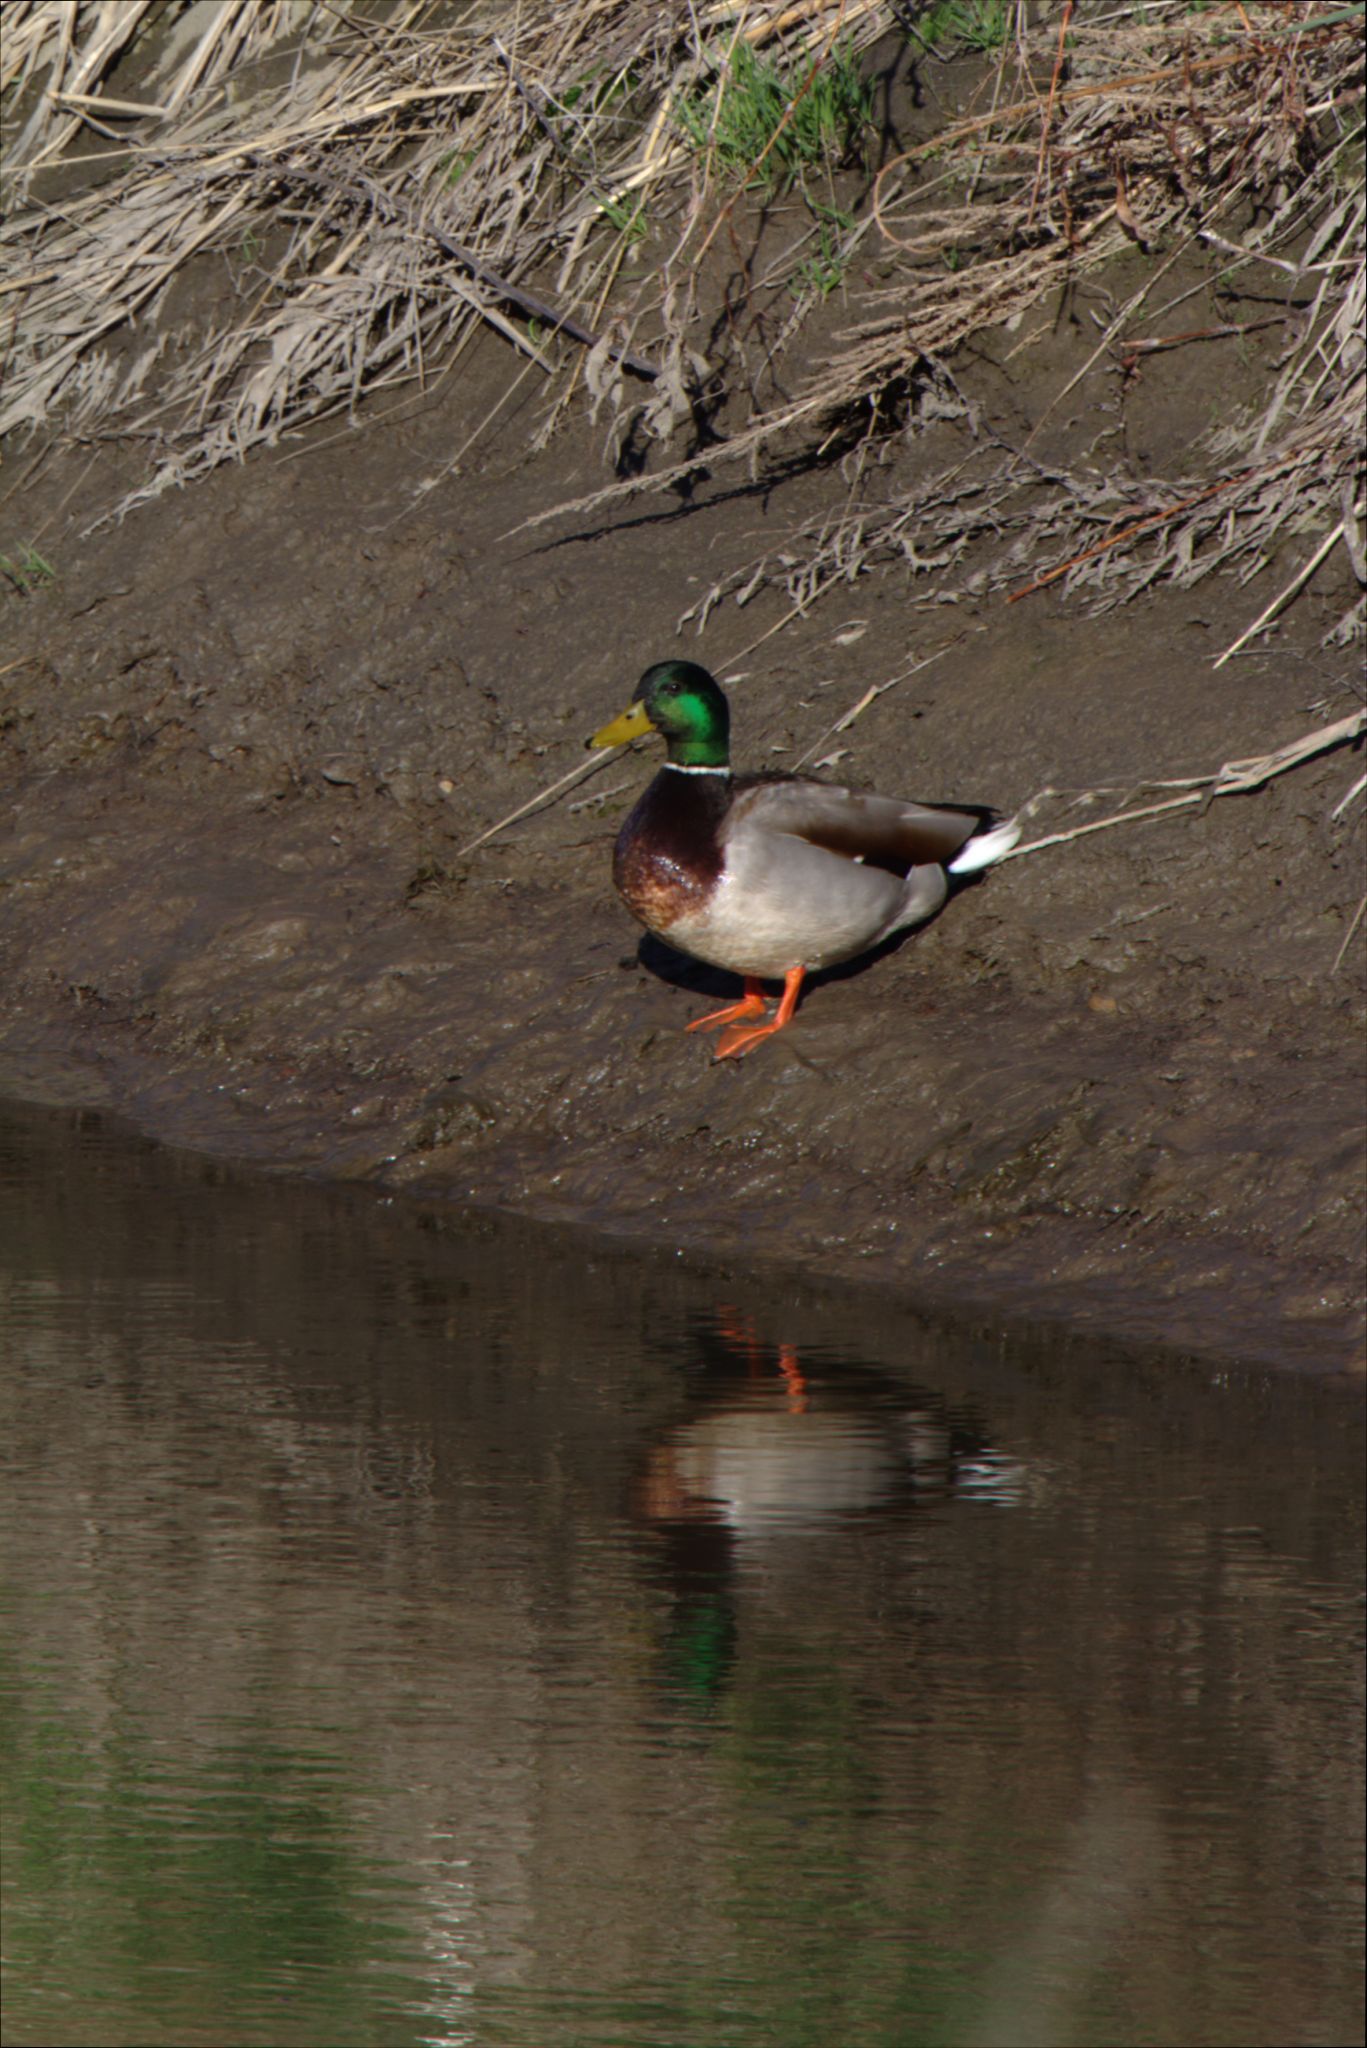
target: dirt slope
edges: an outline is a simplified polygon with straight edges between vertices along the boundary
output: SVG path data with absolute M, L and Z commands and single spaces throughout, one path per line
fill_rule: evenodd
M 1360 701 L 1359 656 L 1319 644 L 1348 597 L 1346 557 L 1331 557 L 1274 635 L 1214 674 L 1211 663 L 1295 565 L 1288 558 L 1252 585 L 1157 590 L 1100 619 L 1055 595 L 937 605 L 932 581 L 871 574 L 746 653 L 784 611 L 777 596 L 715 610 L 702 637 L 677 638 L 676 619 L 708 585 L 843 490 L 839 471 L 800 472 L 769 489 L 719 474 L 688 498 L 640 499 L 613 517 L 513 532 L 533 512 L 602 482 L 599 433 L 582 417 L 533 457 L 529 386 L 449 465 L 507 387 L 508 357 L 494 342 L 430 395 L 358 435 L 320 434 L 81 538 L 82 510 L 109 497 L 119 451 L 50 462 L 24 504 L 57 581 L 0 603 L 6 830 L 0 910 L 0 1086 L 115 1106 L 163 1137 L 271 1163 L 580 1219 L 703 1250 L 853 1272 L 934 1298 L 1072 1320 L 1193 1348 L 1340 1369 L 1360 1355 L 1363 929 L 1334 966 L 1360 898 L 1364 803 L 1333 816 L 1361 769 L 1352 754 L 1328 754 L 1260 791 L 1016 860 L 959 894 L 931 928 L 809 990 L 794 1028 L 740 1063 L 717 1064 L 682 1028 L 717 981 L 639 937 L 609 888 L 611 835 L 651 763 L 632 755 L 460 860 L 457 849 L 580 761 L 585 734 L 626 703 L 645 664 L 680 649 L 732 675 L 739 758 L 775 766 L 808 750 L 865 691 L 953 640 L 948 652 L 877 699 L 842 738 L 841 776 L 909 795 L 1018 806 L 1042 789 L 1111 792 L 1078 813 L 1053 800 L 1040 829 L 1102 814 L 1147 781 L 1201 774 L 1343 716 Z M 1228 401 L 1229 356 L 1212 347 L 1156 359 L 1124 390 L 1107 362 L 1083 379 L 1040 447 L 1080 459 L 1106 424 L 1130 458 L 1156 470 Z M 957 369 L 982 423 L 1018 434 L 1094 346 L 1085 302 L 1064 306 L 1023 359 L 1002 335 Z M 910 437 L 889 468 L 943 461 L 970 428 L 960 419 Z

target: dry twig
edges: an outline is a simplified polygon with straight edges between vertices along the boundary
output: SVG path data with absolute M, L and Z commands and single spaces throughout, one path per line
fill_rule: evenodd
M 1264 754 L 1228 762 L 1212 774 L 1182 779 L 1188 785 L 1182 794 L 1156 803 L 1131 809 L 1016 846 L 1000 857 L 1001 861 L 1018 858 L 1120 825 L 1137 822 L 1208 802 L 1216 797 L 1250 792 L 1313 757 L 1354 741 L 1367 732 L 1367 712 L 1357 711 L 1327 727 L 1318 728 Z M 1038 797 L 1025 807 L 1025 812 L 1038 802 Z M 1174 787 L 1171 780 L 1156 786 Z

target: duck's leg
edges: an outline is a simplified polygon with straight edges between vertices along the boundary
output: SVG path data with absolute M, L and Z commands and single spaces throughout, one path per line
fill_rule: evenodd
M 745 980 L 745 994 L 742 1000 L 695 1019 L 685 1028 L 689 1031 L 717 1028 L 741 1018 L 748 1018 L 764 1014 L 765 1005 L 760 979 L 747 976 Z
M 716 1049 L 717 1059 L 736 1056 L 746 1051 L 753 1045 L 782 1029 L 790 1020 L 796 1008 L 806 969 L 800 966 L 791 969 L 785 974 L 783 995 L 776 1013 L 770 1022 L 748 1029 L 735 1024 L 725 1032 Z

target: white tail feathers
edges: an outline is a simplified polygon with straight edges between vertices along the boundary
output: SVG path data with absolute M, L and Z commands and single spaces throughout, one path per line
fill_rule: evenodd
M 1010 820 L 969 838 L 959 852 L 948 864 L 948 872 L 957 875 L 971 874 L 994 864 L 1015 846 L 1021 835 L 1021 825 L 1016 821 Z

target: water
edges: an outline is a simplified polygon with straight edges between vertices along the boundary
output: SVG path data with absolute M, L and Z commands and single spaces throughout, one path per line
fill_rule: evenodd
M 516 2044 L 516 2048 L 891 2048 L 926 2044 L 1333 2043 L 1362 2038 L 1361 1404 L 1338 1387 L 944 1327 L 876 1298 L 750 1275 L 707 1276 L 585 1238 L 389 1205 L 377 1194 L 256 1180 L 143 1145 L 92 1117 L 9 1109 L 0 1123 L 3 1374 L 7 2043 Z

